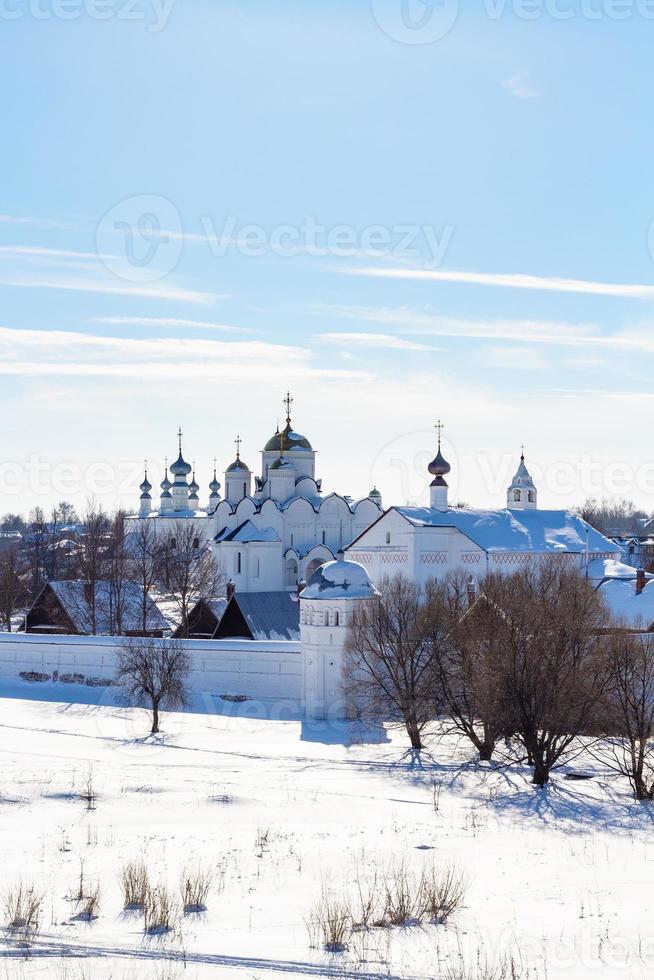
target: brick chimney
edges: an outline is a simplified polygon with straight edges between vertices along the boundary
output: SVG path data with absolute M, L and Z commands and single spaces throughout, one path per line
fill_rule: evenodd
M 227 583 L 226 590 L 226 596 L 228 600 L 232 598 L 236 591 L 236 585 L 231 580 Z
M 644 569 L 637 569 L 636 576 L 636 595 L 640 595 L 645 587 L 646 582 L 646 578 Z

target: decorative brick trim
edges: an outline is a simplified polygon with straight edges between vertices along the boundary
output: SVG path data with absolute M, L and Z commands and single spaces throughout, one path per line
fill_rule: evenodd
M 447 564 L 448 552 L 444 551 L 434 552 L 422 553 L 420 556 L 420 564 L 439 564 L 443 565 Z
M 382 564 L 406 564 L 408 561 L 408 552 L 381 552 L 381 560 Z

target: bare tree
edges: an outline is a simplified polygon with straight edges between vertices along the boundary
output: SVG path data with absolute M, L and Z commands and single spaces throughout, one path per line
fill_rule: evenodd
M 423 747 L 422 734 L 425 726 L 434 716 L 434 703 L 431 685 L 431 655 L 434 624 L 429 625 L 425 606 L 417 586 L 406 577 L 401 575 L 382 581 L 379 597 L 357 605 L 352 611 L 346 644 L 345 685 L 347 695 L 359 711 L 370 717 L 401 721 L 406 729 L 413 750 L 420 751 Z
M 12 629 L 12 618 L 18 607 L 27 597 L 27 589 L 26 585 L 27 571 L 25 563 L 18 548 L 14 546 L 10 548 L 0 552 L 0 619 L 4 628 L 10 633 Z
M 126 532 L 125 515 L 123 511 L 119 511 L 109 520 L 107 557 L 106 561 L 108 584 L 108 627 L 111 634 L 122 634 L 123 630 L 128 596 L 128 588 L 130 583 L 129 566 L 129 557 L 126 544 Z
M 111 543 L 110 522 L 103 509 L 90 502 L 83 518 L 84 529 L 79 552 L 79 568 L 80 576 L 86 583 L 86 599 L 91 634 L 96 634 L 100 620 L 108 615 L 108 610 L 103 605 L 109 600 L 104 591 L 98 588 L 98 583 L 108 578 L 108 565 Z
M 497 742 L 507 728 L 501 677 L 502 647 L 497 632 L 490 627 L 488 601 L 483 594 L 477 597 L 466 577 L 455 574 L 427 589 L 427 615 L 433 630 L 431 641 L 431 665 L 435 693 L 440 711 L 449 716 L 454 729 L 468 739 L 478 751 L 480 760 L 490 761 Z
M 161 568 L 161 549 L 157 540 L 154 521 L 144 519 L 139 521 L 134 529 L 130 532 L 127 544 L 128 564 L 128 573 L 131 580 L 139 585 L 141 592 L 141 597 L 139 614 L 141 631 L 145 634 L 148 630 L 150 595 L 160 576 Z
M 605 704 L 605 737 L 595 751 L 613 770 L 628 778 L 636 800 L 654 800 L 654 637 L 648 633 L 635 634 L 620 630 L 610 636 L 606 662 L 608 680 Z
M 491 574 L 482 582 L 482 590 L 488 600 L 485 631 L 494 631 L 502 650 L 501 678 L 510 728 L 521 742 L 534 769 L 533 782 L 542 788 L 549 780 L 550 772 L 567 761 L 578 737 L 593 730 L 598 722 L 598 709 L 606 683 L 601 667 L 609 615 L 599 595 L 578 571 L 569 567 L 561 557 L 555 556 L 548 560 L 531 563 L 519 572 L 509 576 Z
M 176 521 L 161 541 L 161 576 L 178 608 L 182 636 L 188 636 L 188 618 L 190 610 L 201 598 L 209 599 L 217 596 L 224 587 L 225 577 L 208 543 L 204 540 L 202 528 L 192 521 Z
M 172 709 L 186 707 L 189 702 L 187 684 L 190 671 L 190 663 L 188 655 L 179 641 L 167 639 L 157 639 L 146 637 L 130 637 L 119 649 L 116 679 L 122 685 L 126 702 L 149 707 L 152 713 L 151 735 L 160 732 L 159 724 L 161 709 Z

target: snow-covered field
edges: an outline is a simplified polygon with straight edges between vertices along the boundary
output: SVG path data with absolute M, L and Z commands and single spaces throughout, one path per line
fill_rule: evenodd
M 2 889 L 6 894 L 19 879 L 34 883 L 45 897 L 41 925 L 28 957 L 4 932 L 0 977 L 41 977 L 56 980 L 121 980 L 346 976 L 444 977 L 463 962 L 470 966 L 466 978 L 485 977 L 476 960 L 514 955 L 517 975 L 534 979 L 654 976 L 654 819 L 650 808 L 631 802 L 626 783 L 597 769 L 591 782 L 571 782 L 558 773 L 546 793 L 533 790 L 524 771 L 469 765 L 468 747 L 439 741 L 422 769 L 408 764 L 402 734 L 362 744 L 346 725 L 325 725 L 190 712 L 164 716 L 165 733 L 148 739 L 144 712 L 116 707 L 20 699 L 48 693 L 19 685 L 0 701 Z M 468 878 L 465 907 L 446 924 L 380 928 L 359 933 L 346 952 L 331 954 L 311 947 L 305 923 L 324 886 L 340 894 L 352 888 L 356 868 L 370 870 L 393 861 L 415 869 L 456 864 Z M 153 880 L 166 880 L 175 894 L 184 867 L 214 868 L 217 881 L 204 913 L 181 915 L 174 930 L 163 936 L 144 938 L 142 915 L 123 912 L 117 875 L 124 861 L 145 856 Z M 79 921 L 74 900 L 82 863 L 86 890 L 99 882 L 101 901 L 97 920 Z M 97 800 L 93 810 L 81 799 L 91 770 Z

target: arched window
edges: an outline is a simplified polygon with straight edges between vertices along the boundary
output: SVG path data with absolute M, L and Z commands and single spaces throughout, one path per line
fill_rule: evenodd
M 193 540 L 192 548 L 196 550 L 199 549 L 200 543 L 199 539 L 200 538 L 196 537 Z
M 236 573 L 241 575 L 242 565 L 242 553 L 237 551 L 236 558 Z
M 521 491 L 519 490 L 514 490 L 513 497 L 514 502 L 520 502 L 521 498 Z
M 531 503 L 535 502 L 534 501 L 534 493 L 531 489 L 528 492 L 528 501 Z
M 243 484 L 243 497 L 244 499 L 247 495 L 247 484 L 245 481 Z
M 259 558 L 255 557 L 252 562 L 252 574 L 255 578 L 259 577 L 260 571 L 260 565 Z
M 324 529 L 322 532 L 322 544 L 325 545 L 326 543 L 326 532 Z
M 340 615 L 338 611 L 336 611 L 334 615 L 334 625 L 339 627 L 340 623 Z
M 389 544 L 391 543 L 391 536 L 390 532 L 386 532 L 386 543 Z
M 170 541 L 170 549 L 172 550 L 176 550 L 177 546 L 176 538 L 174 536 Z
M 298 565 L 296 560 L 292 557 L 287 559 L 285 566 L 285 581 L 286 587 L 293 587 L 297 585 L 298 579 Z

